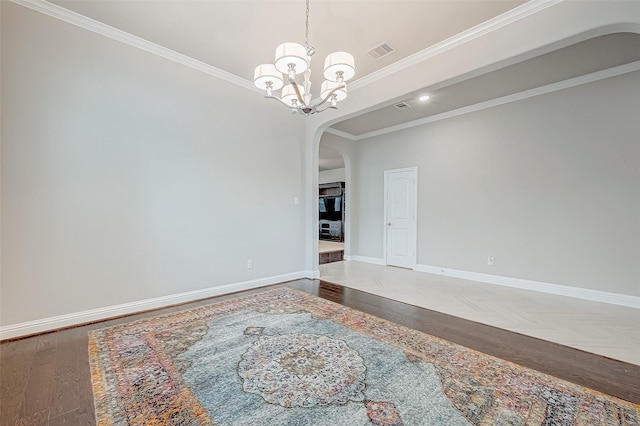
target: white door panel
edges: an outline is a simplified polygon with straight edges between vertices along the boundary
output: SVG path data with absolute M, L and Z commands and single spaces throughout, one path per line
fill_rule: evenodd
M 407 230 L 401 229 L 391 229 L 390 231 L 392 234 L 389 239 L 391 243 L 391 255 L 395 257 L 396 256 L 401 256 L 405 257 L 409 255 L 408 250 L 408 234 Z
M 415 268 L 416 263 L 416 228 L 417 168 L 385 171 L 385 225 L 386 265 Z

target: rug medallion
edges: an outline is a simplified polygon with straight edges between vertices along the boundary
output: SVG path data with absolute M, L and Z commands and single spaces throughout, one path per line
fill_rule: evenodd
M 466 348 L 293 289 L 275 289 L 90 332 L 89 347 L 97 420 L 100 425 L 374 425 L 380 426 L 419 425 L 611 425 L 640 426 L 638 406 Z

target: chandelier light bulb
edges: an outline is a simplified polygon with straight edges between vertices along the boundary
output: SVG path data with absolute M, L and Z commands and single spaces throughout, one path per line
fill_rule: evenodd
M 278 90 L 282 88 L 284 84 L 282 77 L 282 73 L 277 70 L 273 64 L 263 64 L 256 67 L 254 73 L 254 83 L 257 88 L 262 89 L 266 89 L 270 86 L 272 90 Z
M 290 72 L 293 70 L 293 78 L 298 74 L 303 73 L 308 68 L 307 55 L 305 47 L 296 43 L 288 42 L 280 44 L 276 49 L 275 58 L 275 68 L 282 73 L 291 76 Z
M 293 85 L 291 84 L 285 86 L 282 90 L 282 96 L 281 98 L 282 102 L 289 106 L 295 106 L 300 104 L 297 94 Z M 301 96 L 304 96 L 304 88 L 299 86 L 298 88 Z
M 346 83 L 339 83 L 326 80 L 321 84 L 321 98 L 325 98 L 329 96 L 335 97 L 336 102 L 341 101 L 347 98 L 347 90 Z M 332 94 L 331 92 L 335 89 L 338 89 Z
M 340 81 L 349 81 L 355 74 L 355 68 L 354 59 L 352 55 L 346 52 L 334 52 L 325 58 L 324 77 L 328 80 L 337 82 Z

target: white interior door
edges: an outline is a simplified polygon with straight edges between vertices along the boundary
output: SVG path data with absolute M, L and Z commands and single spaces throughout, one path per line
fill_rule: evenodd
M 416 268 L 416 225 L 417 203 L 417 168 L 402 169 L 385 171 L 385 221 L 386 265 L 408 268 Z

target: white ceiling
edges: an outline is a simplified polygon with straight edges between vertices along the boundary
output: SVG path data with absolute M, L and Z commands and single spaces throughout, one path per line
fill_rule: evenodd
M 262 63 L 272 63 L 276 46 L 282 42 L 293 41 L 304 44 L 305 28 L 305 0 L 274 1 L 270 0 L 146 0 L 70 0 L 51 0 L 54 4 L 197 60 L 235 76 L 247 86 L 251 85 L 255 66 Z M 410 1 L 396 0 L 312 0 L 310 6 L 310 44 L 315 47 L 313 90 L 318 93 L 324 57 L 331 52 L 341 50 L 352 53 L 355 59 L 357 72 L 350 84 L 370 74 L 391 68 L 393 64 L 505 13 L 523 4 L 525 0 L 414 0 Z M 546 46 L 521 58 L 484 70 L 411 93 L 332 126 L 339 133 L 355 138 L 376 131 L 480 102 L 630 62 L 640 60 L 640 34 L 623 33 L 595 38 L 572 45 Z M 332 168 L 342 160 L 335 151 L 320 149 L 320 169 Z M 396 50 L 378 61 L 366 52 L 385 41 Z M 418 104 L 414 98 L 427 91 L 432 97 L 427 104 Z M 402 112 L 392 106 L 398 101 L 405 101 L 413 107 Z
M 318 165 L 320 171 L 331 170 L 345 167 L 343 156 L 336 150 L 325 145 L 321 143 L 319 147 L 319 158 Z

